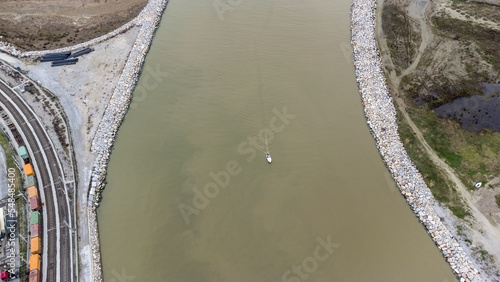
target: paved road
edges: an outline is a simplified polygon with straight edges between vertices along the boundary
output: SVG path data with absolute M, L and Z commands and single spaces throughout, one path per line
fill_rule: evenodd
M 42 273 L 45 269 L 47 273 L 43 273 L 44 281 L 74 281 L 72 246 L 72 231 L 68 224 L 73 225 L 71 211 L 69 208 L 68 198 L 63 181 L 64 178 L 63 171 L 52 144 L 42 126 L 24 102 L 0 80 L 0 103 L 6 112 L 9 112 L 12 119 L 16 121 L 18 131 L 22 132 L 23 138 L 26 145 L 30 147 L 33 153 L 31 157 L 38 170 L 39 189 L 43 189 L 45 196 L 45 208 L 46 212 L 43 216 L 43 220 L 47 222 L 46 235 L 47 245 L 43 252 L 47 254 L 46 258 L 43 262 Z

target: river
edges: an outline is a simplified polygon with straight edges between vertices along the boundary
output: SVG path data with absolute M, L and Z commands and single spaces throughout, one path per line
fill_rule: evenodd
M 396 188 L 381 160 L 364 119 L 349 50 L 349 0 L 214 1 L 172 0 L 167 8 L 149 54 L 130 110 L 119 132 L 108 170 L 108 181 L 99 210 L 99 225 L 105 281 L 451 281 L 455 280 L 449 267 Z M 268 150 L 274 161 L 269 165 L 264 157 Z

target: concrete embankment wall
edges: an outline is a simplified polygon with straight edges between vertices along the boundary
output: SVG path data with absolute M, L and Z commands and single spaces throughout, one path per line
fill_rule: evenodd
M 399 137 L 396 119 L 396 111 L 387 87 L 375 35 L 376 0 L 353 0 L 351 10 L 351 41 L 356 77 L 364 108 L 365 116 L 371 132 L 376 141 L 379 152 L 391 173 L 398 187 L 408 203 L 448 262 L 457 278 L 461 281 L 483 281 L 483 278 L 452 234 L 444 225 L 432 207 L 435 200 L 432 195 L 423 178 L 410 159 Z
M 89 240 L 90 241 L 92 264 L 92 271 L 93 281 L 103 281 L 102 272 L 97 217 L 97 209 L 101 191 L 105 185 L 106 170 L 110 155 L 117 131 L 123 120 L 131 100 L 133 91 L 137 82 L 138 78 L 155 32 L 168 1 L 169 0 L 150 0 L 137 19 L 137 25 L 141 25 L 140 31 L 127 60 L 125 66 L 99 125 L 92 143 L 91 151 L 96 157 L 92 168 L 91 181 L 89 193 L 88 204 Z

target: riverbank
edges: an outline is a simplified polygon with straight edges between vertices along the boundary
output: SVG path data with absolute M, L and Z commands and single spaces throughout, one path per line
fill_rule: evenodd
M 141 24 L 141 28 L 126 63 L 117 85 L 112 95 L 105 112 L 100 122 L 96 133 L 92 143 L 91 151 L 96 157 L 92 168 L 90 188 L 88 196 L 88 213 L 89 235 L 92 264 L 92 275 L 93 281 L 102 281 L 102 273 L 97 216 L 97 209 L 101 194 L 100 194 L 105 185 L 106 170 L 113 144 L 117 131 L 123 120 L 128 109 L 137 80 L 157 27 L 161 19 L 163 12 L 169 0 L 150 0 L 147 5 L 138 17 Z
M 7 54 L 0 54 L 0 58 L 13 66 L 21 68 L 28 76 L 39 84 L 52 90 L 58 96 L 68 115 L 73 131 L 74 148 L 79 167 L 78 214 L 79 246 L 81 273 L 80 278 L 84 281 L 102 281 L 98 227 L 96 211 L 97 205 L 93 205 L 95 199 L 99 199 L 99 192 L 103 187 L 106 165 L 116 131 L 125 115 L 136 82 L 156 29 L 168 1 L 157 1 L 151 0 L 138 16 L 119 28 L 104 35 L 83 43 L 54 50 L 34 51 L 25 52 L 11 45 L 0 42 L 0 51 Z M 37 58 L 47 53 L 73 51 L 92 46 L 96 50 L 88 55 L 76 65 L 59 69 L 55 69 L 46 64 L 34 62 Z M 98 192 L 90 187 L 91 179 L 95 185 L 96 174 L 100 183 Z M 114 130 L 112 138 L 105 134 Z
M 377 18 L 377 38 L 389 89 L 398 111 L 398 123 L 400 136 L 409 155 L 442 208 L 437 210 L 444 223 L 453 233 L 467 252 L 486 280 L 498 281 L 500 273 L 498 267 L 500 255 L 500 208 L 494 198 L 500 194 L 500 186 L 497 182 L 500 165 L 499 150 L 500 133 L 495 132 L 494 106 L 495 98 L 491 96 L 498 81 L 498 54 L 493 51 L 497 49 L 499 32 L 484 24 L 484 20 L 497 21 L 500 8 L 462 1 L 440 0 L 430 2 L 418 0 L 386 0 L 378 1 Z M 408 53 L 398 43 L 403 36 L 414 49 L 414 53 Z M 478 96 L 483 91 L 482 86 L 491 87 L 491 92 Z M 438 114 L 440 108 L 448 108 L 448 114 Z M 452 216 L 438 211 L 450 209 Z M 473 186 L 479 182 L 483 183 L 479 189 Z M 479 96 L 480 102 L 473 102 Z M 409 66 L 402 62 L 410 61 Z
M 25 98 L 48 129 L 54 128 L 54 118 L 60 114 L 65 115 L 68 119 L 62 119 L 66 122 L 71 138 L 66 143 L 72 146 L 67 148 L 74 153 L 74 159 L 78 167 L 77 180 L 78 185 L 77 194 L 77 207 L 76 216 L 78 220 L 79 255 L 81 266 L 81 281 L 90 281 L 91 274 L 90 267 L 91 263 L 87 214 L 87 202 L 90 179 L 91 169 L 95 156 L 90 152 L 91 144 L 99 123 L 121 75 L 130 52 L 140 30 L 140 24 L 128 30 L 92 47 L 94 51 L 81 58 L 78 64 L 61 68 L 52 68 L 49 64 L 20 59 L 4 53 L 0 53 L 0 63 L 0 69 L 11 73 L 11 77 L 0 74 L 13 88 L 20 90 L 19 94 Z M 48 91 L 39 90 L 39 94 L 50 91 L 54 97 L 44 97 L 37 94 L 30 94 L 30 89 L 43 89 Z M 51 136 L 57 149 L 59 142 L 59 135 L 54 132 Z M 63 107 L 57 107 L 52 106 L 57 101 Z M 14 69 L 21 68 L 23 75 Z M 58 155 L 64 160 L 65 153 Z M 65 169 L 71 166 L 64 164 Z
M 380 154 L 392 175 L 398 187 L 412 209 L 424 226 L 450 265 L 456 277 L 462 281 L 482 281 L 483 278 L 461 246 L 451 233 L 444 225 L 433 208 L 435 201 L 422 176 L 414 166 L 405 149 L 399 137 L 396 119 L 396 110 L 387 88 L 375 35 L 375 14 L 377 4 L 375 0 L 364 1 L 360 0 L 353 0 L 351 12 L 351 39 L 356 77 L 361 97 L 363 102 L 366 119 L 371 132 L 376 141 Z

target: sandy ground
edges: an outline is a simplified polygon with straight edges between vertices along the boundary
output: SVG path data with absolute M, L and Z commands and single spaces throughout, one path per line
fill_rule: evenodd
M 446 172 L 448 178 L 452 181 L 464 200 L 469 206 L 474 219 L 469 222 L 463 222 L 456 218 L 448 209 L 441 207 L 436 209 L 441 218 L 445 218 L 444 223 L 457 235 L 457 226 L 462 225 L 468 226 L 466 233 L 469 238 L 473 241 L 472 245 L 465 244 L 463 236 L 457 236 L 457 238 L 462 238 L 461 246 L 467 246 L 467 252 L 471 254 L 473 253 L 472 249 L 479 245 L 481 246 L 491 254 L 497 262 L 500 261 L 500 228 L 499 221 L 500 211 L 492 196 L 500 189 L 497 182 L 490 183 L 494 189 L 483 189 L 470 193 L 466 186 L 463 184 L 456 174 L 436 153 L 427 143 L 420 130 L 413 122 L 404 109 L 406 108 L 404 100 L 397 95 L 394 98 L 404 117 L 415 133 L 417 138 L 423 145 L 434 164 Z M 420 23 L 422 34 L 422 41 L 415 60 L 410 67 L 402 71 L 401 75 L 397 76 L 395 71 L 389 72 L 388 79 L 388 83 L 392 93 L 397 93 L 403 76 L 414 71 L 424 53 L 432 44 L 434 37 L 428 22 L 429 14 L 429 10 L 435 12 L 435 9 L 426 9 L 429 1 L 423 0 L 411 0 L 408 9 L 408 14 Z M 389 54 L 386 40 L 383 36 L 381 29 L 378 33 L 383 63 L 390 69 L 395 69 Z M 450 53 L 447 53 L 446 47 L 442 50 L 438 50 L 440 56 L 444 58 L 450 58 Z M 439 0 L 432 3 L 438 7 L 444 7 L 444 0 Z M 474 256 L 470 256 L 474 258 L 477 266 L 482 265 L 484 270 L 483 262 Z M 381 2 L 379 6 L 378 26 L 381 26 Z
M 495 195 L 500 195 L 500 177 L 497 177 L 485 184 L 483 182 L 483 186 L 488 189 L 478 189 L 473 195 L 473 199 L 476 205 L 479 209 L 490 221 L 496 225 L 500 225 L 500 209 L 497 204 L 495 199 Z
M 471 20 L 468 18 L 463 14 L 462 14 L 458 11 L 452 8 L 451 5 L 447 5 L 444 1 L 439 3 L 440 9 L 448 14 L 453 18 L 459 19 L 463 21 Z M 500 30 L 500 25 L 498 25 L 498 23 L 485 19 L 481 18 L 477 19 L 473 19 L 474 21 L 475 22 L 488 28 L 496 30 Z
M 83 147 L 88 152 L 99 121 L 102 115 L 125 63 L 126 58 L 137 35 L 139 29 L 135 27 L 127 32 L 94 47 L 95 51 L 80 58 L 79 62 L 75 65 L 54 68 L 48 63 L 34 63 L 24 62 L 5 54 L 0 54 L 0 59 L 4 60 L 16 67 L 20 67 L 32 79 L 51 91 L 59 98 L 70 120 L 75 143 L 83 143 Z
M 90 152 L 91 143 L 99 123 L 123 69 L 126 60 L 139 31 L 137 26 L 128 31 L 93 47 L 95 51 L 82 57 L 76 65 L 52 68 L 49 63 L 35 63 L 25 62 L 0 52 L 0 60 L 4 60 L 14 67 L 20 67 L 32 79 L 51 91 L 59 100 L 65 111 L 70 122 L 79 177 L 77 215 L 79 238 L 79 251 L 81 267 L 80 281 L 91 281 L 91 260 L 88 233 L 88 223 L 86 213 L 88 186 L 94 157 Z

